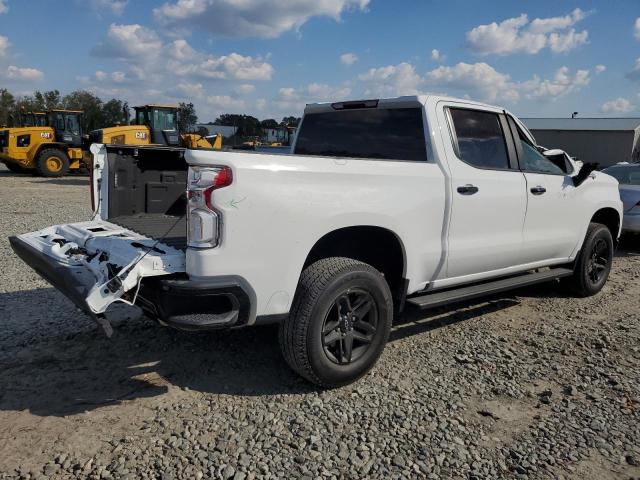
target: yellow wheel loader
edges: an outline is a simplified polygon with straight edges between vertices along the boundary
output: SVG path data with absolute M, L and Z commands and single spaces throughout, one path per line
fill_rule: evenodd
M 117 145 L 149 145 L 180 146 L 192 149 L 207 148 L 222 149 L 222 135 L 218 134 L 211 136 L 203 136 L 196 133 L 182 133 L 178 131 L 178 107 L 170 105 L 151 104 L 135 107 L 135 118 L 132 125 L 115 126 L 92 131 L 89 137 L 91 143 L 97 143 Z
M 31 172 L 47 177 L 57 177 L 65 175 L 70 170 L 76 170 L 84 166 L 84 159 L 82 128 L 82 120 L 83 112 L 57 109 L 46 112 L 47 126 L 30 126 L 11 128 L 0 130 L 0 158 L 11 171 L 20 173 Z

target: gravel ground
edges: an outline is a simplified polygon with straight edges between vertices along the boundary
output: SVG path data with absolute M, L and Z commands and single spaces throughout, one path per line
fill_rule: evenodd
M 278 352 L 276 327 L 198 334 L 183 333 L 156 326 L 131 309 L 118 309 L 111 314 L 116 330 L 111 339 L 12 254 L 6 237 L 56 224 L 89 218 L 87 177 L 71 177 L 55 180 L 13 175 L 0 166 L 0 320 L 0 478 L 212 478 L 235 479 L 270 478 L 492 478 L 617 479 L 640 478 L 640 240 L 626 239 L 616 258 L 612 275 L 603 292 L 590 299 L 570 298 L 551 284 L 427 314 L 409 314 L 398 322 L 378 366 L 357 384 L 332 391 L 318 391 L 291 373 Z

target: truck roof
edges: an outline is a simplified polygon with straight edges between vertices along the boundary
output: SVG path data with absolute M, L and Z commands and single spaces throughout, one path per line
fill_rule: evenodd
M 433 99 L 436 101 L 445 100 L 495 108 L 495 106 L 480 102 L 468 99 L 464 99 L 440 95 L 410 95 L 396 97 L 380 98 L 358 99 L 333 102 L 322 102 L 306 104 L 304 113 L 319 112 L 333 110 L 335 105 L 344 104 L 356 104 L 363 103 L 363 109 L 368 102 L 377 102 L 377 106 L 390 108 L 391 107 L 401 108 L 415 106 L 419 104 L 423 105 L 429 99 Z

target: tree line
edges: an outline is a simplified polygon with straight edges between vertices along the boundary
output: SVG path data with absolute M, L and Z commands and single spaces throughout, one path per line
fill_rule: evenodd
M 32 112 L 43 112 L 55 109 L 80 110 L 84 112 L 83 127 L 85 132 L 117 125 L 128 124 L 130 120 L 130 108 L 128 102 L 114 97 L 106 102 L 93 93 L 85 90 L 77 90 L 63 96 L 58 90 L 36 91 L 32 95 L 16 96 L 5 88 L 0 88 L 0 126 L 19 126 L 20 120 L 24 114 Z M 279 122 L 272 118 L 261 120 L 249 115 L 237 114 L 222 114 L 208 125 L 225 125 L 237 127 L 236 137 L 261 137 L 267 128 L 296 127 L 300 121 L 299 117 L 289 116 L 285 117 Z M 194 104 L 181 102 L 178 106 L 178 126 L 181 132 L 195 132 L 198 119 Z
M 64 96 L 57 90 L 43 91 L 35 91 L 33 95 L 15 96 L 6 89 L 0 89 L 0 125 L 19 126 L 20 118 L 25 114 L 31 112 L 43 112 L 55 109 L 82 110 L 84 114 L 83 125 L 85 131 L 126 123 L 129 110 L 128 102 L 114 98 L 105 102 L 92 92 L 81 90 L 74 91 Z

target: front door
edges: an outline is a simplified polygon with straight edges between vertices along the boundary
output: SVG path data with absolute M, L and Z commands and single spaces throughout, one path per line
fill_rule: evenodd
M 573 168 L 567 161 L 559 164 L 544 156 L 511 118 L 510 124 L 513 131 L 516 149 L 527 184 L 528 205 L 523 234 L 523 255 L 528 262 L 533 262 L 566 259 L 571 255 L 578 241 L 577 234 L 583 230 L 582 226 L 583 218 L 579 214 L 582 210 L 578 204 L 577 192 L 570 175 Z
M 499 109 L 470 107 L 462 103 L 442 102 L 437 106 L 441 125 L 449 125 L 442 132 L 450 175 L 450 185 L 452 200 L 448 238 L 447 279 L 477 274 L 488 274 L 492 271 L 521 264 L 522 232 L 526 209 L 526 182 L 523 174 L 518 170 L 512 140 L 504 133 L 509 129 L 505 117 Z

